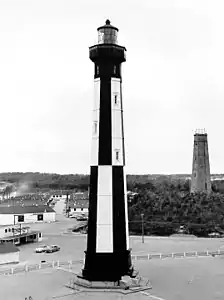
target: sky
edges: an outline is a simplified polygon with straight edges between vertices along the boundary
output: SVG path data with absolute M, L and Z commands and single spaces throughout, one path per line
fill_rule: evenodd
M 0 0 L 0 120 L 1 136 L 0 159 L 0 172 L 44 172 L 64 174 L 89 173 L 91 144 L 94 66 L 89 59 L 89 47 L 97 43 L 97 28 L 105 23 L 106 18 L 111 19 L 111 24 L 119 28 L 118 43 L 127 48 L 127 61 L 122 65 L 125 145 L 126 151 L 126 173 L 131 174 L 167 174 L 192 173 L 193 135 L 196 128 L 205 128 L 208 135 L 208 141 L 211 173 L 224 173 L 224 139 L 222 135 L 224 116 L 224 20 L 223 16 L 224 4 L 223 0 L 130 0 L 126 1 L 116 0 L 111 1 L 101 0 Z

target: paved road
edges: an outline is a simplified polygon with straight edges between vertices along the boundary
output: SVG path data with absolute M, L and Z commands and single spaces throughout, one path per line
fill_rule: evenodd
M 71 260 L 78 260 L 84 258 L 84 252 L 86 249 L 86 235 L 68 233 L 67 229 L 72 227 L 77 221 L 74 219 L 67 218 L 62 215 L 57 215 L 57 222 L 53 223 L 31 224 L 31 229 L 41 230 L 43 233 L 43 241 L 39 243 L 35 243 L 23 245 L 20 247 L 20 258 L 21 264 L 26 264 L 39 263 L 43 260 L 47 261 L 58 260 L 64 261 Z M 130 246 L 132 249 L 132 254 L 162 253 L 182 252 L 189 251 L 197 251 L 216 250 L 224 245 L 223 239 L 187 239 L 169 238 L 145 237 L 145 241 L 143 245 L 141 242 L 141 237 L 131 236 L 130 239 Z M 61 246 L 61 251 L 54 253 L 35 253 L 35 248 L 42 244 L 55 244 Z

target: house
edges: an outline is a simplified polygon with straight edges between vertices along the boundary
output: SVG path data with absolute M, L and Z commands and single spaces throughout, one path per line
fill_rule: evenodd
M 0 265 L 4 264 L 13 263 L 19 263 L 19 250 L 13 243 L 9 242 L 9 243 L 0 244 Z
M 0 206 L 0 225 L 22 224 L 27 223 L 49 222 L 55 222 L 55 216 L 56 214 L 54 210 L 50 207 L 46 205 L 39 205 L 35 204 L 37 205 L 23 206 L 19 205 L 15 206 Z
M 78 200 L 73 203 L 70 203 L 69 206 L 69 210 L 70 214 L 77 214 L 84 213 L 88 214 L 89 208 L 89 200 Z
M 79 192 L 81 193 L 76 193 L 72 194 L 69 201 L 67 205 L 69 214 L 71 215 L 74 214 L 78 214 L 83 213 L 88 214 L 89 208 L 89 197 L 88 192 Z

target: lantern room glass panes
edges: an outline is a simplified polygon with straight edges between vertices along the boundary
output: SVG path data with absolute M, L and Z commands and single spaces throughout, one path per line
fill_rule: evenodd
M 117 30 L 112 27 L 113 28 L 108 28 L 104 27 L 98 30 L 98 43 L 100 44 L 104 43 L 109 44 L 117 44 Z

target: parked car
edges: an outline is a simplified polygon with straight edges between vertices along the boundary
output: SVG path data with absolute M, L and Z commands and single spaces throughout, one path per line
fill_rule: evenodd
M 45 252 L 48 247 L 47 245 L 42 245 L 40 246 L 35 249 L 36 254 L 37 253 L 40 253 Z
M 76 215 L 74 214 L 69 216 L 71 218 L 76 218 Z
M 80 215 L 76 217 L 76 220 L 79 221 L 87 221 L 88 219 L 89 218 L 85 215 Z
M 52 253 L 60 250 L 60 247 L 56 245 L 52 245 L 48 246 L 45 252 L 48 253 Z
M 208 236 L 212 238 L 217 238 L 221 237 L 221 234 L 218 232 L 211 232 L 213 233 L 209 233 Z

